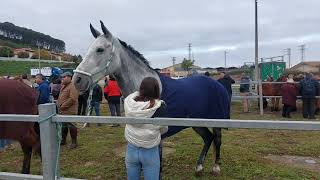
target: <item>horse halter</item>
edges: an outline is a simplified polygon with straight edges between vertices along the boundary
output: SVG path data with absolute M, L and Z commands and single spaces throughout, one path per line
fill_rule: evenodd
M 91 79 L 92 83 L 93 81 L 92 77 L 101 72 L 106 70 L 109 66 L 112 59 L 114 55 L 115 49 L 113 43 L 112 44 L 112 50 L 110 54 L 110 56 L 107 60 L 107 64 L 105 66 L 101 66 L 103 67 L 99 69 L 95 72 L 91 73 L 85 71 L 79 70 L 74 70 L 73 72 L 81 74 L 89 77 Z

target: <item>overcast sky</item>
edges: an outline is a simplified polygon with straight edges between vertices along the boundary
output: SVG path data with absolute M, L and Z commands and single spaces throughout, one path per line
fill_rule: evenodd
M 203 67 L 213 67 L 224 66 L 224 50 L 228 51 L 227 58 L 227 66 L 238 66 L 246 62 L 254 62 L 254 0 L 164 0 L 160 1 L 140 0 L 90 0 L 85 1 L 73 0 L 56 0 L 52 1 L 36 0 L 31 1 L 21 0 L 9 0 L 1 2 L 0 22 L 8 21 L 20 26 L 26 27 L 65 41 L 67 52 L 84 55 L 90 44 L 94 39 L 90 32 L 89 25 L 90 21 L 100 31 L 99 20 L 102 20 L 113 35 L 125 41 L 145 56 L 151 63 L 152 67 L 162 68 L 172 64 L 171 57 L 176 57 L 178 64 L 184 57 L 188 57 L 188 43 L 191 43 L 196 65 Z M 299 63 L 301 56 L 298 45 L 306 44 L 305 61 L 320 60 L 320 0 L 259 0 L 259 57 L 267 57 L 283 55 L 285 48 L 291 48 L 292 54 L 291 58 L 293 64 Z

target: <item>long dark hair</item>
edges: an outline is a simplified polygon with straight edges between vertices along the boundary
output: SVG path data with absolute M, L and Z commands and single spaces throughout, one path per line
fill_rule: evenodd
M 147 77 L 142 80 L 139 90 L 139 96 L 138 96 L 134 99 L 137 101 L 148 101 L 161 98 L 160 97 L 160 90 L 158 81 L 155 78 L 151 77 Z

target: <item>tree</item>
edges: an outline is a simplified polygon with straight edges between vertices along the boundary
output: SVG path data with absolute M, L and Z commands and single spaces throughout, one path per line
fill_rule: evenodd
M 14 53 L 12 49 L 8 47 L 0 47 L 0 57 L 13 57 L 14 55 Z
M 181 64 L 181 66 L 186 72 L 187 70 L 189 75 L 189 72 L 191 69 L 194 63 L 195 62 L 191 60 L 187 60 L 186 58 L 184 58 Z
M 67 61 L 72 62 L 73 58 L 72 59 L 72 55 L 64 53 L 63 53 L 61 58 L 63 62 L 64 61 Z
M 51 59 L 51 55 L 50 55 L 49 51 L 41 49 L 40 52 L 40 59 L 46 60 L 50 60 Z M 38 59 L 39 57 L 39 51 L 37 50 L 35 51 L 34 52 L 31 58 L 32 59 Z
M 42 49 L 46 49 L 52 51 L 59 52 L 65 52 L 65 42 L 61 40 L 53 38 L 48 35 L 25 28 L 17 26 L 13 24 L 8 22 L 3 22 L 5 23 L 0 23 L 0 39 L 7 41 L 11 41 L 15 43 L 26 45 L 36 48 L 39 46 Z
M 27 52 L 20 52 L 17 54 L 18 58 L 29 58 L 29 53 Z

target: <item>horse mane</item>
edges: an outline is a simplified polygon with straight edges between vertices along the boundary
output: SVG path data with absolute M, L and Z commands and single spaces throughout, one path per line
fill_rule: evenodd
M 123 41 L 118 38 L 119 41 L 122 46 L 127 50 L 137 57 L 145 64 L 149 67 L 149 68 L 154 69 L 150 67 L 150 63 L 149 62 L 142 54 L 137 51 L 131 46 L 127 44 L 127 43 Z

